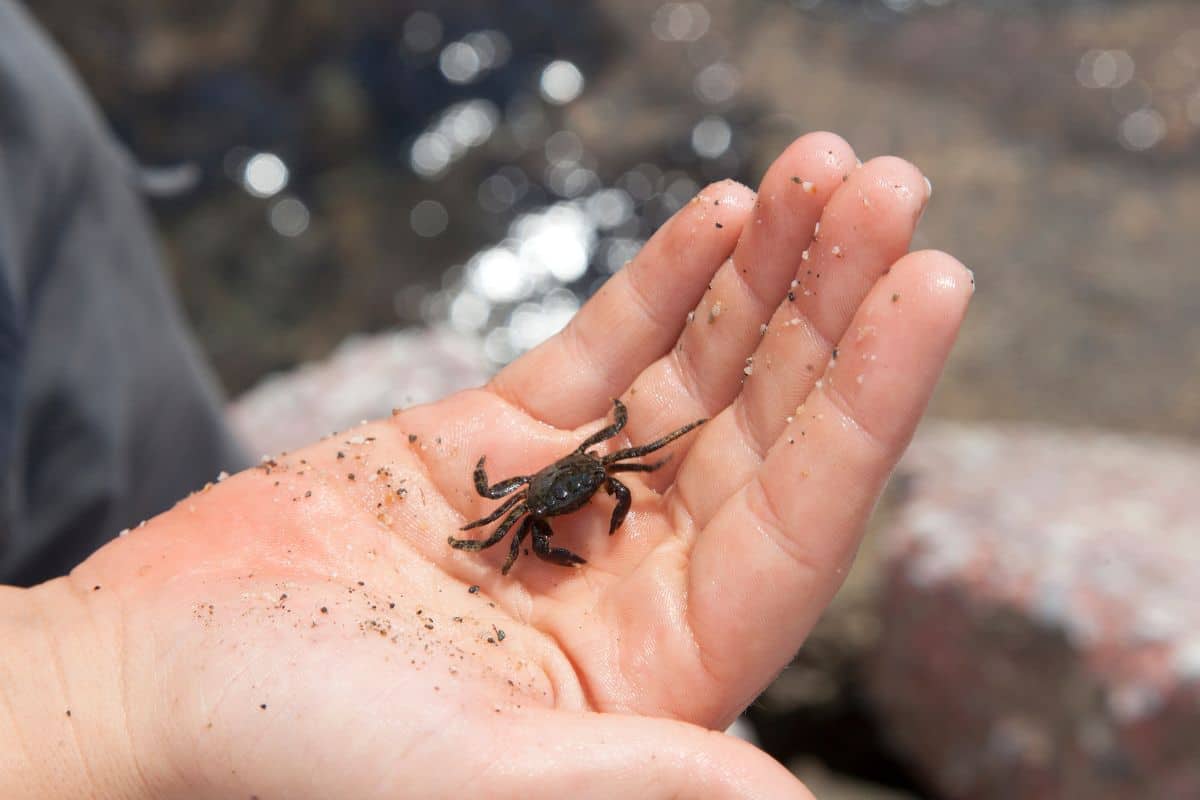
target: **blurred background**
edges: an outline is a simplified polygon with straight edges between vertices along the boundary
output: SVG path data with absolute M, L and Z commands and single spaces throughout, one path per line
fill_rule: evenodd
M 1162 0 L 708 0 L 704 2 L 401 0 L 26 1 L 66 51 L 116 131 L 142 164 L 174 280 L 195 330 L 232 398 L 232 415 L 256 452 L 277 451 L 364 417 L 470 385 L 559 329 L 586 298 L 704 183 L 729 176 L 752 185 L 792 138 L 819 128 L 843 134 L 863 159 L 891 152 L 918 163 L 936 188 L 914 246 L 947 249 L 974 269 L 980 289 L 923 431 L 882 505 L 858 569 L 803 653 L 749 712 L 753 737 L 827 797 L 1200 797 L 1200 545 L 1189 477 L 1200 473 L 1192 442 L 1200 433 L 1200 224 L 1200 4 Z

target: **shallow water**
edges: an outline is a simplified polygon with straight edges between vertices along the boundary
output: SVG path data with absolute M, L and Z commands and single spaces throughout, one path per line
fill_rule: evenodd
M 694 189 L 719 176 L 752 182 L 790 138 L 817 127 L 841 131 L 865 157 L 893 151 L 922 165 L 937 188 L 917 244 L 950 250 L 976 270 L 981 291 L 934 407 L 941 416 L 1025 418 L 1196 435 L 1200 430 L 1200 337 L 1195 324 L 1200 287 L 1189 257 L 1200 245 L 1192 220 L 1200 206 L 1195 153 L 1200 110 L 1200 8 L 1169 2 L 984 3 L 961 0 L 823 0 L 640 4 L 628 0 L 562 5 L 526 0 L 502 13 L 482 2 L 441 3 L 433 13 L 408 3 L 346 2 L 337 7 L 229 4 L 200 21 L 168 4 L 151 16 L 128 1 L 129 15 L 52 0 L 35 7 L 68 48 L 121 134 L 151 170 L 171 259 L 188 310 L 230 391 L 241 391 L 267 371 L 323 355 L 348 334 L 434 320 L 480 335 L 491 361 L 501 363 L 553 331 Z

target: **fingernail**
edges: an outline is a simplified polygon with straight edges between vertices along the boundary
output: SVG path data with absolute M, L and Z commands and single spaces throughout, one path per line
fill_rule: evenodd
M 929 205 L 933 189 L 931 181 L 927 176 L 923 176 L 927 190 L 926 195 L 917 216 L 916 224 L 919 225 Z

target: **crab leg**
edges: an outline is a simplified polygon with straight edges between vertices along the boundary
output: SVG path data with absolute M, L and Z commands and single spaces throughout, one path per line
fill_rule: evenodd
M 611 518 L 609 534 L 611 536 L 623 522 L 630 508 L 632 500 L 630 490 L 622 482 L 610 477 L 606 480 L 606 489 L 609 494 L 615 494 L 617 500 L 615 508 Z
M 627 423 L 627 409 L 619 399 L 614 399 L 614 423 L 587 438 L 574 452 L 582 453 L 595 444 L 611 438 L 621 431 Z
M 503 538 L 512 526 L 527 510 L 525 504 L 517 505 L 497 528 L 493 534 L 485 540 L 463 539 L 457 539 L 452 536 L 448 537 L 448 541 L 451 547 L 462 550 L 477 551 L 493 546 Z
M 498 499 L 510 493 L 518 487 L 529 482 L 530 476 L 519 476 L 499 482 L 489 487 L 485 467 L 486 456 L 482 456 L 476 466 L 474 473 L 474 482 L 477 492 L 482 496 L 492 499 Z
M 532 529 L 535 518 L 529 515 L 524 521 L 513 538 L 508 555 L 501 569 L 501 573 L 506 575 L 513 565 L 519 554 L 520 548 L 523 541 L 528 535 Z
M 694 429 L 706 423 L 708 419 L 700 419 L 685 426 L 649 444 L 620 450 L 604 457 L 601 461 L 606 465 L 625 459 L 640 457 L 663 447 Z
M 613 464 L 607 468 L 607 472 L 611 473 L 618 472 L 652 472 L 664 466 L 667 462 L 671 460 L 671 455 L 656 462 L 649 464 L 638 463 L 620 464 Z
M 460 530 L 467 530 L 488 524 L 499 518 L 515 504 L 525 498 L 526 494 L 523 492 L 514 495 L 485 517 L 464 525 Z
M 533 518 L 533 551 L 542 560 L 561 566 L 573 566 L 587 563 L 585 559 L 564 548 L 552 548 L 548 542 L 553 531 L 545 521 L 537 518 Z

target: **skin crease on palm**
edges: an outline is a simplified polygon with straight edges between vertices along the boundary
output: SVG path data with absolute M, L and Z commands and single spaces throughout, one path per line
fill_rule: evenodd
M 22 719 L 23 703 L 42 711 L 45 747 L 25 748 L 27 759 L 58 764 L 51 778 L 20 780 L 6 797 L 52 797 L 77 777 L 87 789 L 71 796 L 184 798 L 809 797 L 781 765 L 721 731 L 788 662 L 842 581 L 874 503 L 924 409 L 973 291 L 971 274 L 947 254 L 906 252 L 930 190 L 915 167 L 891 157 L 860 164 L 844 140 L 824 133 L 801 137 L 768 170 L 757 193 L 729 181 L 708 187 L 659 231 L 637 258 L 607 283 L 563 332 L 503 370 L 490 385 L 347 431 L 205 489 L 99 551 L 69 576 L 28 591 L 6 590 L 4 607 L 49 634 L 10 640 L 9 687 L 16 663 L 40 664 L 54 701 L 0 690 L 11 719 Z M 471 471 L 483 454 L 492 480 L 536 472 L 608 422 L 614 396 L 629 406 L 629 426 L 599 452 L 645 443 L 702 416 L 712 421 L 658 453 L 673 459 L 657 473 L 621 475 L 633 493 L 632 511 L 615 536 L 606 535 L 613 500 L 601 491 L 578 513 L 552 519 L 553 541 L 587 558 L 587 566 L 565 569 L 523 554 L 507 577 L 499 573 L 509 540 L 479 554 L 452 550 L 446 536 L 499 505 L 476 494 Z

